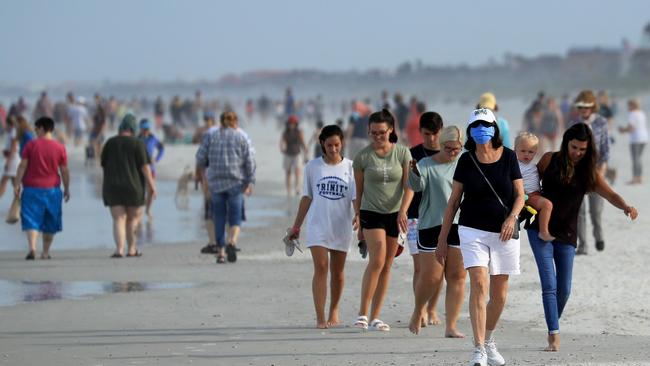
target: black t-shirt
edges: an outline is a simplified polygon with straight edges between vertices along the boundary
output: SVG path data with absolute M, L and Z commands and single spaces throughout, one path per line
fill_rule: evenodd
M 429 157 L 439 152 L 439 150 L 432 150 L 424 148 L 423 143 L 415 146 L 410 149 L 411 155 L 413 159 L 419 162 L 422 158 Z M 418 218 L 419 214 L 419 205 L 421 200 L 422 194 L 421 192 L 415 192 L 413 199 L 408 209 L 407 216 L 409 219 Z
M 522 179 L 515 153 L 508 148 L 504 147 L 500 159 L 494 163 L 486 164 L 481 163 L 473 152 L 464 152 L 459 159 L 453 179 L 463 184 L 463 197 L 460 207 L 459 225 L 465 226 L 485 231 L 497 233 L 501 231 L 501 227 L 506 215 L 509 214 L 514 200 L 514 187 L 513 180 Z M 503 207 L 473 162 L 469 154 L 471 154 L 504 203 L 508 208 L 507 212 Z
M 585 165 L 579 164 L 572 179 L 569 183 L 563 182 L 560 178 L 560 159 L 558 153 L 554 153 L 542 177 L 542 195 L 553 203 L 553 209 L 550 217 L 549 228 L 550 233 L 555 236 L 557 241 L 575 246 L 577 246 L 577 224 L 579 211 L 585 194 L 587 193 L 587 184 L 583 179 L 588 175 L 584 173 Z M 531 224 L 532 228 L 538 229 L 538 219 Z

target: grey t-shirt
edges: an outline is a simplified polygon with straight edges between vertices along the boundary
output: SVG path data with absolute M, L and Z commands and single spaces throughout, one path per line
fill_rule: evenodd
M 363 191 L 361 203 L 361 209 L 381 213 L 393 213 L 398 211 L 400 207 L 403 193 L 403 184 L 402 179 L 404 166 L 408 166 L 411 156 L 409 149 L 402 145 L 394 144 L 392 149 L 383 157 L 377 155 L 371 145 L 369 145 L 360 151 L 356 156 L 353 163 L 354 171 L 363 171 Z

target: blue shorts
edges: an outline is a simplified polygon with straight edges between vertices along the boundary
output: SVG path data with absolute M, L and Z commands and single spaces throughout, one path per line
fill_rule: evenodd
M 60 188 L 38 188 L 24 187 L 21 199 L 21 223 L 23 231 L 34 230 L 46 233 L 54 233 L 62 231 L 62 207 L 63 195 Z

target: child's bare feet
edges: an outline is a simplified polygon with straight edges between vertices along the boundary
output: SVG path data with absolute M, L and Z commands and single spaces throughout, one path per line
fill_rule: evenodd
M 555 352 L 559 351 L 560 347 L 560 338 L 559 334 L 549 334 L 548 337 L 548 345 L 544 350 L 544 351 L 551 352 Z
M 439 319 L 436 311 L 434 311 L 428 313 L 428 319 L 427 321 L 428 325 L 438 325 L 441 323 Z
M 538 237 L 542 240 L 546 242 L 551 242 L 555 240 L 555 237 L 553 236 L 548 232 L 540 232 L 538 235 Z
M 320 329 L 327 329 L 328 327 L 328 326 L 327 322 L 323 322 L 325 321 L 321 322 L 317 322 L 317 328 Z
M 409 325 L 409 329 L 412 333 L 416 335 L 419 334 L 420 329 L 422 325 L 422 313 L 417 311 L 414 311 L 410 320 Z
M 448 338 L 465 338 L 465 335 L 457 330 L 458 329 L 447 329 L 445 332 L 445 337 Z

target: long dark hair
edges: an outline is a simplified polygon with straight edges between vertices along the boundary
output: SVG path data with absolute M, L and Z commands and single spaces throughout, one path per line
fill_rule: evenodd
M 333 136 L 338 136 L 343 144 L 344 136 L 342 129 L 337 125 L 327 125 L 321 129 L 321 131 L 318 137 L 320 145 L 324 155 L 327 153 L 324 146 L 324 141 Z
M 389 142 L 395 143 L 399 140 L 395 131 L 395 119 L 391 112 L 387 109 L 383 108 L 382 110 L 374 113 L 370 114 L 369 119 L 368 126 L 373 123 L 386 123 L 392 130 L 389 136 Z
M 586 187 L 588 191 L 593 191 L 596 185 L 597 175 L 596 165 L 598 160 L 598 153 L 596 150 L 593 135 L 590 127 L 583 123 L 576 123 L 564 132 L 559 154 L 560 168 L 560 181 L 564 184 L 570 184 L 574 176 L 580 180 L 586 182 Z M 569 156 L 569 149 L 568 145 L 571 140 L 577 140 L 583 142 L 587 141 L 587 149 L 585 154 L 579 162 L 574 165 Z
M 476 121 L 467 126 L 466 133 L 467 139 L 464 147 L 466 150 L 474 152 L 476 149 L 476 144 L 474 140 L 471 136 L 470 130 L 473 126 Z M 495 129 L 495 133 L 491 140 L 492 149 L 496 149 L 504 145 L 503 144 L 500 134 L 499 128 L 496 122 L 493 125 Z

